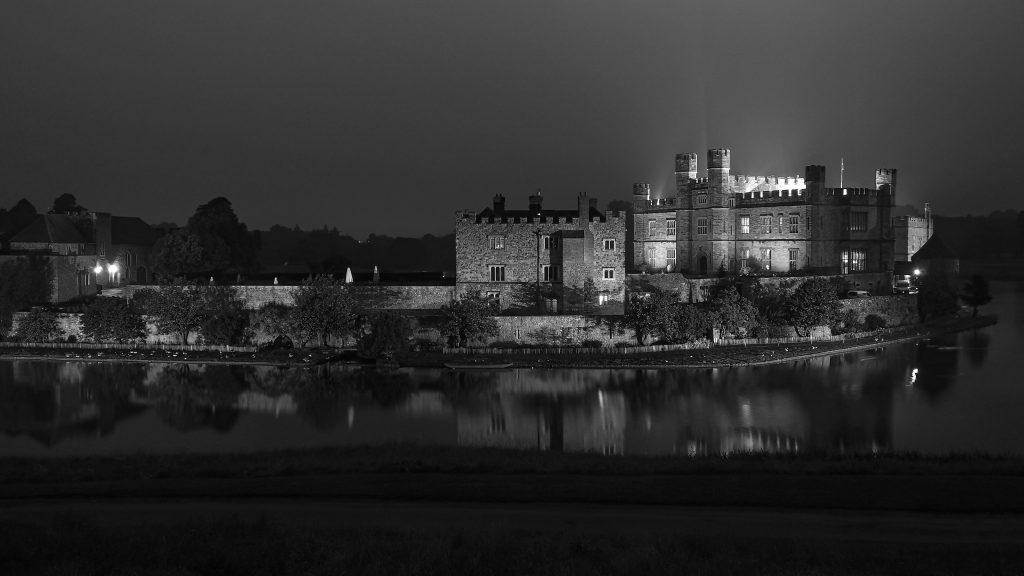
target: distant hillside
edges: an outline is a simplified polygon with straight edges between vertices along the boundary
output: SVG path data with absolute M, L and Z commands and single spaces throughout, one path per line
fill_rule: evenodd
M 985 259 L 1018 258 L 1024 257 L 1024 213 L 1013 210 L 1002 210 L 986 216 L 934 216 L 935 232 L 951 250 L 961 258 L 972 259 Z

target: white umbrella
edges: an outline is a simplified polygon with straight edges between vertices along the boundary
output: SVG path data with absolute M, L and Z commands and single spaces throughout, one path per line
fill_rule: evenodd
M 353 283 L 354 280 L 352 272 L 350 267 L 348 267 L 346 271 L 345 279 L 345 283 L 348 284 Z

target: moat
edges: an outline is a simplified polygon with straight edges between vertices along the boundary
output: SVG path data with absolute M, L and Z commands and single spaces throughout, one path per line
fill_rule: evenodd
M 457 372 L 433 369 L 403 369 L 386 373 L 343 366 L 285 369 L 262 366 L 139 364 L 0 360 L 0 456 L 46 457 L 147 452 L 224 452 L 366 444 L 414 443 L 620 454 L 713 454 L 754 451 L 774 453 L 908 451 L 927 453 L 974 452 L 1024 454 L 1024 426 L 1019 415 L 1024 393 L 1017 374 L 1020 350 L 1024 350 L 1024 283 L 994 283 L 995 300 L 985 312 L 999 314 L 999 325 L 920 341 L 769 366 L 695 370 L 511 370 L 491 372 Z

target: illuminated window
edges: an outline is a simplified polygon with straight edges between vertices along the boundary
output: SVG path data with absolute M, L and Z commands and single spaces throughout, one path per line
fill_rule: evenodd
M 799 214 L 789 214 L 789 233 L 799 233 Z
M 759 217 L 760 231 L 762 233 L 767 234 L 771 233 L 772 219 L 771 215 L 762 215 Z
M 666 264 L 670 269 L 675 267 L 676 261 L 676 248 L 667 248 L 666 253 Z
M 489 275 L 490 281 L 495 282 L 500 282 L 505 281 L 505 266 L 501 265 L 490 265 L 489 268 Z
M 740 233 L 745 234 L 750 234 L 750 216 L 740 216 Z
M 749 261 L 751 254 L 750 255 L 750 250 L 749 248 L 745 248 L 741 250 L 741 258 L 745 266 L 748 261 Z
M 866 231 L 868 228 L 867 221 L 868 221 L 866 212 L 850 212 L 849 231 Z
M 551 313 L 557 313 L 558 310 L 557 299 L 553 298 L 544 298 L 545 311 Z
M 614 251 L 616 247 L 615 239 L 603 239 L 603 251 Z
M 648 237 L 652 237 L 656 235 L 656 221 L 651 219 L 648 223 Z
M 799 266 L 799 249 L 794 249 L 790 248 L 789 251 L 789 267 L 790 271 L 798 270 Z
M 666 219 L 666 234 L 671 237 L 674 237 L 676 234 L 676 219 Z
M 704 235 L 708 234 L 708 218 L 698 218 L 697 223 L 697 234 Z
M 615 272 L 614 268 L 602 268 L 602 275 L 603 279 L 607 279 L 611 280 L 615 279 Z
M 842 274 L 848 274 L 854 272 L 864 271 L 866 267 L 866 251 L 860 250 L 844 250 L 842 253 Z
M 504 249 L 505 245 L 505 236 L 488 236 L 489 244 L 490 249 Z
M 609 295 L 605 294 L 599 294 L 598 297 L 598 304 L 601 305 L 606 305 L 609 301 Z
M 772 249 L 768 248 L 761 248 L 761 263 L 765 271 L 770 271 L 772 268 Z

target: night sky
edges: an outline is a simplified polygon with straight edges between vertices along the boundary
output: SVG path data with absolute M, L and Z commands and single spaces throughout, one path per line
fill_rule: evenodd
M 71 192 L 88 208 L 180 224 L 204 201 L 226 195 L 249 227 L 330 225 L 360 238 L 371 232 L 406 235 L 452 232 L 455 209 L 483 209 L 498 192 L 516 209 L 540 186 L 550 207 L 573 207 L 579 190 L 606 200 L 630 198 L 632 181 L 650 181 L 658 194 L 669 192 L 675 152 L 697 151 L 702 173 L 708 147 L 732 148 L 734 174 L 802 175 L 805 164 L 827 164 L 830 185 L 838 185 L 840 156 L 845 158 L 847 186 L 871 186 L 875 167 L 899 168 L 898 204 L 931 202 L 940 215 L 1024 207 L 1014 183 L 1019 179 L 1024 129 L 1024 2 L 868 1 L 575 1 L 387 0 L 378 2 L 233 0 L 3 0 L 0 4 L 0 206 L 8 207 L 25 195 L 43 211 L 60 193 Z

